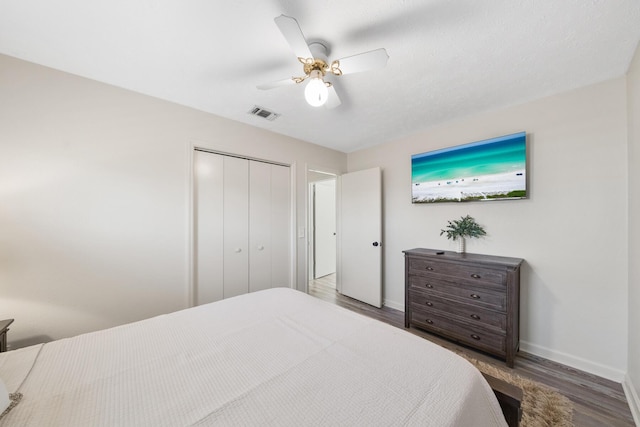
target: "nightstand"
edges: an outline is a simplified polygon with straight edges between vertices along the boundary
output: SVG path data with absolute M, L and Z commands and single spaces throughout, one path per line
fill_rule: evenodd
M 5 320 L 0 320 L 0 352 L 4 352 L 7 351 L 7 343 L 6 336 L 8 329 L 9 325 L 15 320 L 13 319 L 7 319 Z

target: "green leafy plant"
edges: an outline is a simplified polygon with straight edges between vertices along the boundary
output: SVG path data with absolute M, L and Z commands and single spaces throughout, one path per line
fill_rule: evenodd
M 477 223 L 473 217 L 467 215 L 458 220 L 448 221 L 448 224 L 446 228 L 441 230 L 440 236 L 446 233 L 447 239 L 457 240 L 458 238 L 477 237 L 485 236 L 486 233 L 483 227 Z

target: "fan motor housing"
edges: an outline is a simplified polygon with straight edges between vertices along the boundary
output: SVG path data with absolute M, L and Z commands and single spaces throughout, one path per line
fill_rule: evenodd
M 304 62 L 304 70 L 305 74 L 310 75 L 312 71 L 320 71 L 323 77 L 328 69 L 328 64 L 322 59 L 313 58 L 313 62 Z

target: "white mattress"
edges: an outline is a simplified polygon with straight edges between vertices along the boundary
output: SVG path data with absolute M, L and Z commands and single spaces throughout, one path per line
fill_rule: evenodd
M 280 288 L 250 294 L 110 329 L 0 354 L 0 375 L 10 392 L 22 392 L 23 400 L 0 421 L 0 426 L 221 426 L 331 426 L 417 425 L 424 426 L 506 426 L 495 396 L 479 372 L 464 359 L 423 339 L 401 330 L 316 299 L 294 290 Z

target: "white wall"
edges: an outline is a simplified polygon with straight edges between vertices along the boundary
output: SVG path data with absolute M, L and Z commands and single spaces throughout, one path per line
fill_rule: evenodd
M 305 225 L 306 163 L 333 171 L 346 170 L 346 155 L 173 104 L 0 55 L 0 315 L 15 318 L 8 341 L 14 347 L 119 324 L 186 307 L 188 292 L 188 146 L 194 143 L 219 150 L 296 164 L 297 224 Z M 414 247 L 455 248 L 439 232 L 447 220 L 469 213 L 488 229 L 488 238 L 468 242 L 468 251 L 524 258 L 522 301 L 522 349 L 617 380 L 627 369 L 627 355 L 631 382 L 640 384 L 638 314 L 640 307 L 640 270 L 627 259 L 638 259 L 638 227 L 626 220 L 638 216 L 638 130 L 638 53 L 629 77 L 629 143 L 627 147 L 626 79 L 618 79 L 538 101 L 449 123 L 392 143 L 348 155 L 350 171 L 376 166 L 383 167 L 385 267 L 385 298 L 390 305 L 403 306 L 403 250 Z M 529 132 L 530 200 L 467 204 L 415 205 L 410 204 L 410 154 L 522 130 Z M 298 243 L 297 286 L 304 287 L 304 245 Z M 631 204 L 627 210 L 627 182 Z M 627 258 L 627 230 L 631 236 Z
M 526 262 L 522 270 L 521 309 L 521 349 L 620 381 L 627 367 L 627 147 L 625 78 L 621 78 L 526 104 L 479 115 L 442 125 L 394 142 L 349 154 L 348 169 L 354 171 L 379 165 L 383 168 L 384 252 L 384 299 L 389 306 L 404 306 L 404 264 L 402 250 L 419 247 L 455 250 L 455 244 L 438 235 L 448 220 L 469 214 L 487 229 L 488 236 L 484 239 L 468 241 L 466 251 L 523 258 Z M 530 187 L 529 200 L 412 205 L 410 191 L 410 155 L 417 153 L 512 133 L 527 131 Z
M 306 162 L 339 171 L 346 169 L 346 155 L 341 153 L 167 102 L 0 55 L 0 313 L 3 318 L 16 318 L 8 338 L 13 348 L 50 339 L 55 339 L 128 322 L 186 307 L 188 303 L 188 192 L 189 146 L 193 144 L 233 153 L 294 164 L 297 197 L 296 218 L 301 227 L 306 225 Z M 305 286 L 305 245 L 297 238 L 297 281 L 300 288 Z
M 629 330 L 628 375 L 625 389 L 633 411 L 636 423 L 640 426 L 640 287 L 640 266 L 637 262 L 640 258 L 640 226 L 638 222 L 640 215 L 640 44 L 637 49 L 627 77 L 628 109 L 629 141 L 629 154 L 628 158 L 629 172 L 629 286 L 629 301 L 628 305 L 629 319 Z

